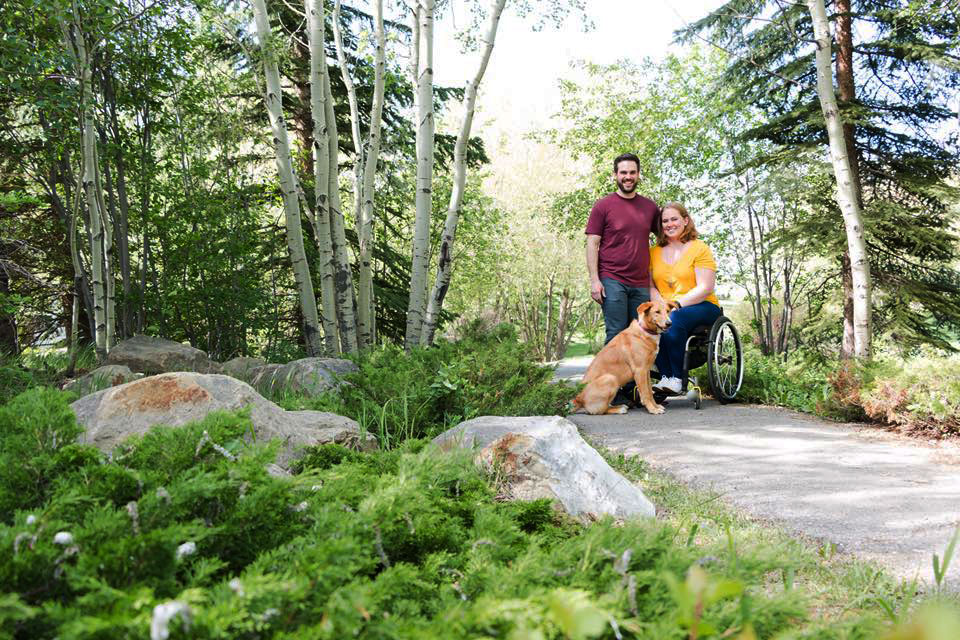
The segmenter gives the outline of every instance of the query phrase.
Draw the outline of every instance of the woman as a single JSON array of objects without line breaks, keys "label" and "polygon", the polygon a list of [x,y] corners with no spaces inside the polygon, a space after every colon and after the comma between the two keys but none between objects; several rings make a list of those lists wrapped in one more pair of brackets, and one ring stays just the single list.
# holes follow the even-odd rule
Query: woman
[{"label": "woman", "polygon": [[687,339],[691,331],[699,326],[712,324],[721,314],[718,300],[714,294],[716,266],[711,250],[699,237],[693,221],[683,204],[672,202],[664,205],[656,243],[650,253],[651,276],[655,288],[651,288],[652,300],[662,299],[675,302],[681,307],[671,313],[672,326],[661,336],[656,364],[662,379],[652,388],[679,394],[682,387],[683,363]]}]

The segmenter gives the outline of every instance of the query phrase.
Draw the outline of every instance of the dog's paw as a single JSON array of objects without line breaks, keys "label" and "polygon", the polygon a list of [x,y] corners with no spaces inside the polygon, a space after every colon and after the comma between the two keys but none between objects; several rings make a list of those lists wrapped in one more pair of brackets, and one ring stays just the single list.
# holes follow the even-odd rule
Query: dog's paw
[{"label": "dog's paw", "polygon": [[646,407],[649,413],[656,415],[662,414],[665,412],[665,408],[661,405],[657,404],[653,404],[652,407],[648,406]]},{"label": "dog's paw", "polygon": [[624,404],[625,405],[620,405],[614,408],[618,414],[626,414],[628,411],[628,406]]}]

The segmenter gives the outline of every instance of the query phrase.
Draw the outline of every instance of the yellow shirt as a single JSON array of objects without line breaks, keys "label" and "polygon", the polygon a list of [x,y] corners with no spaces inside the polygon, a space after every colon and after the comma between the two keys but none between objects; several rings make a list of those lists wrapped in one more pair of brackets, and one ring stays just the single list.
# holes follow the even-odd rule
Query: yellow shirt
[{"label": "yellow shirt", "polygon": [[[697,285],[694,268],[703,268],[712,270],[716,272],[717,268],[715,260],[709,247],[700,239],[689,242],[674,264],[668,264],[663,260],[662,247],[656,246],[650,249],[650,262],[651,276],[657,289],[666,300],[673,300],[693,289]],[[704,300],[719,306],[719,301],[714,293],[710,293]]]}]

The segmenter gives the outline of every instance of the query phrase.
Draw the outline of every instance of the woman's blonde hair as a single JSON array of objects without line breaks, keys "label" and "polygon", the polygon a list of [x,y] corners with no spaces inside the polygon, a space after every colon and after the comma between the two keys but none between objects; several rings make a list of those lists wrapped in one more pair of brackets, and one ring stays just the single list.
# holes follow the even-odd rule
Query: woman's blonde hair
[{"label": "woman's blonde hair", "polygon": [[657,246],[665,246],[669,243],[663,229],[662,215],[666,210],[671,209],[675,210],[681,214],[687,224],[680,237],[680,242],[686,242],[694,240],[698,238],[698,233],[696,229],[694,221],[683,204],[678,202],[670,202],[662,206],[660,215],[658,218],[656,229],[656,242]]}]

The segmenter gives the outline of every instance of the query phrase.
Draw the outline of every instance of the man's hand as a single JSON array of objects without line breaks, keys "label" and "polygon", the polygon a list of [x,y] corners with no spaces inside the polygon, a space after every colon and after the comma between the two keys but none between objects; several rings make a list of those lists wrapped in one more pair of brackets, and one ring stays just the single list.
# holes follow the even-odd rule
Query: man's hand
[{"label": "man's hand", "polygon": [[605,291],[602,283],[598,280],[591,282],[591,296],[593,300],[599,304],[602,304],[603,297],[605,296]]}]

